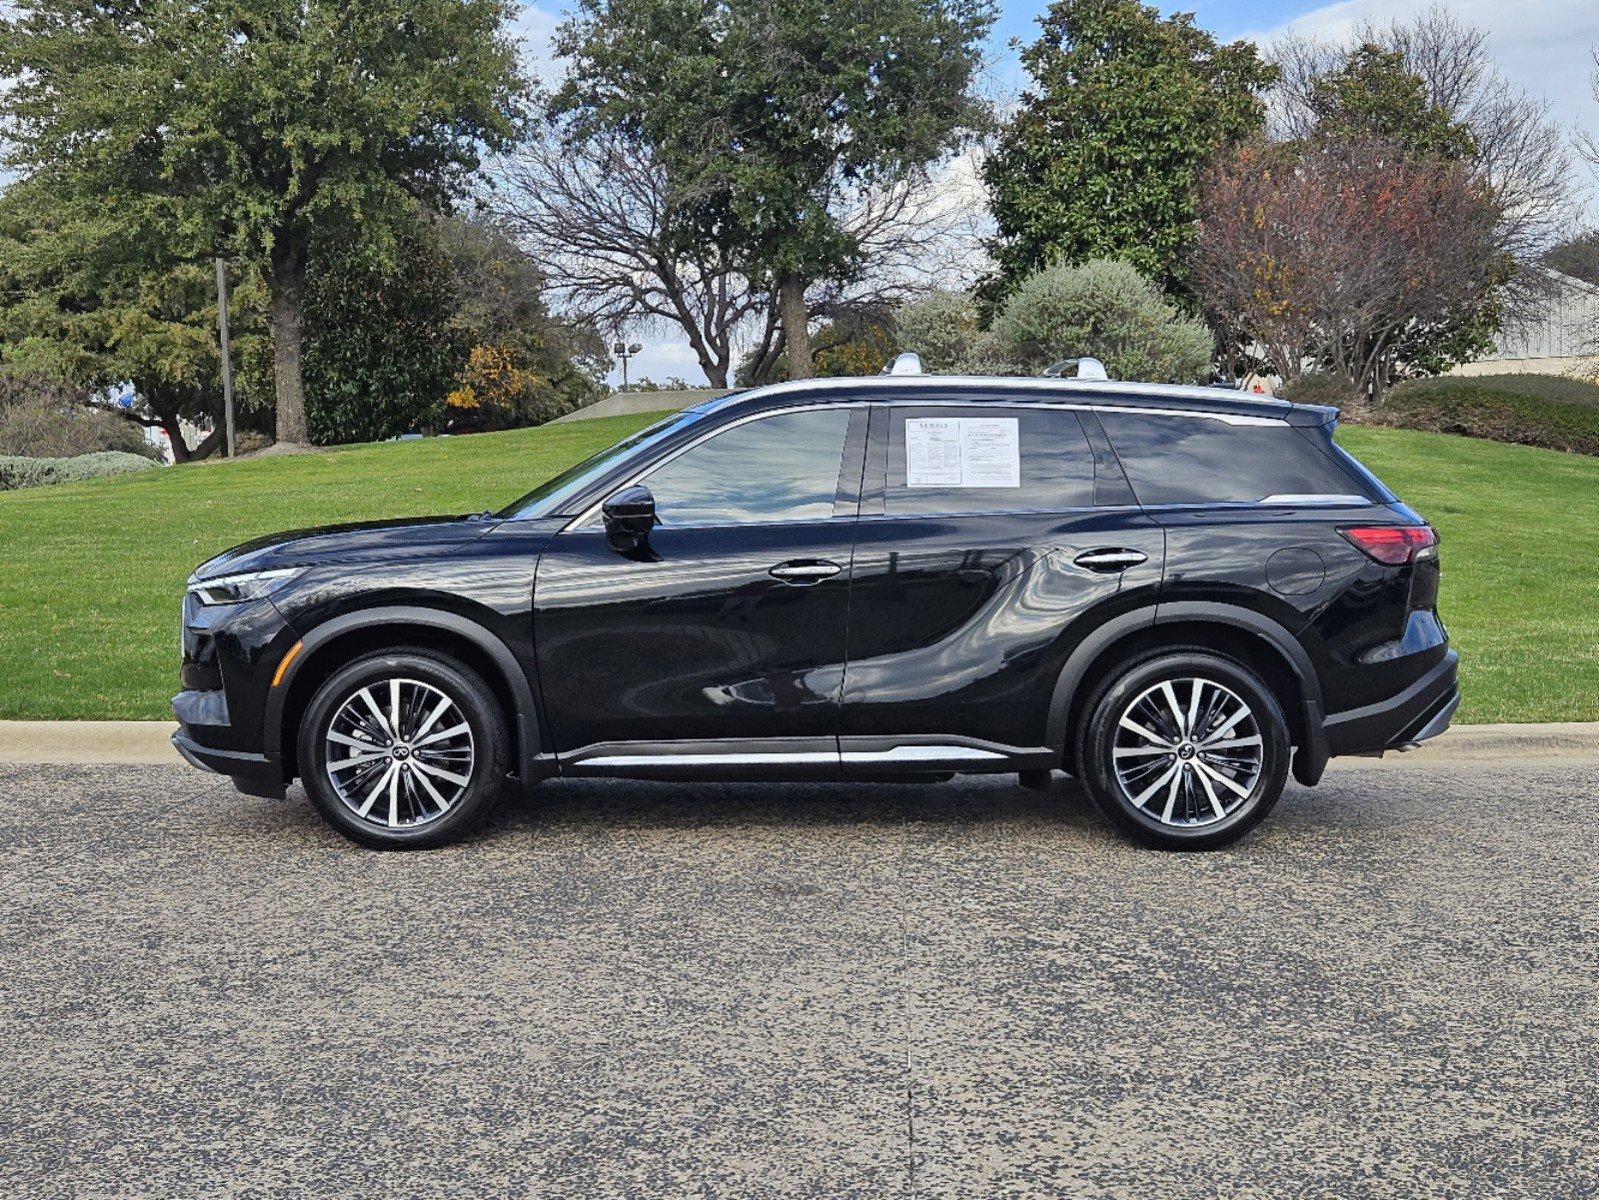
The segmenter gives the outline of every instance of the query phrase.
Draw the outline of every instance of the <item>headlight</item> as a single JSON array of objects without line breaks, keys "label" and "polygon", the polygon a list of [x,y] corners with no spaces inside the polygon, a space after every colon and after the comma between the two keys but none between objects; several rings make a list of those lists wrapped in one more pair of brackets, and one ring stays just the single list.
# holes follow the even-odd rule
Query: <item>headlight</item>
[{"label": "headlight", "polygon": [[235,604],[264,597],[276,591],[302,572],[303,568],[289,568],[246,573],[190,582],[188,589],[203,605],[222,605]]}]

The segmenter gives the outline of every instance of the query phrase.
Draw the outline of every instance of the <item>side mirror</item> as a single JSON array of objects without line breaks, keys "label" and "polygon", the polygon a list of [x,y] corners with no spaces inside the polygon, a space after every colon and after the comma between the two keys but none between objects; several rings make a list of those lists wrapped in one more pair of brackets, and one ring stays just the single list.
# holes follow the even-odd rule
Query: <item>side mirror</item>
[{"label": "side mirror", "polygon": [[637,548],[645,542],[656,522],[655,500],[648,487],[636,484],[621,489],[605,500],[602,506],[603,521],[609,539],[618,549],[629,550]]}]

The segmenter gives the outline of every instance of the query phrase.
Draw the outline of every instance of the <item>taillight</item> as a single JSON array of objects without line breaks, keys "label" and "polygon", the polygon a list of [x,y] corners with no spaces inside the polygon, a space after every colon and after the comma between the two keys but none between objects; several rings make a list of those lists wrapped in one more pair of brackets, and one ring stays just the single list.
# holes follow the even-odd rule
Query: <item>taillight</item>
[{"label": "taillight", "polygon": [[1376,526],[1372,527],[1344,527],[1339,532],[1349,541],[1376,561],[1388,565],[1405,565],[1411,562],[1423,551],[1437,544],[1437,535],[1430,526]]}]

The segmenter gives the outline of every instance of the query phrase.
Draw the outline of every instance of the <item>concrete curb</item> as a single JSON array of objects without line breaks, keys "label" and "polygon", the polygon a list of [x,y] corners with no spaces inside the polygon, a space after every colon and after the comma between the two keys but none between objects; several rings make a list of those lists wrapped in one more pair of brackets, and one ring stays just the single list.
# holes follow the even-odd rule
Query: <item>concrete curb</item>
[{"label": "concrete curb", "polygon": [[[176,725],[170,722],[116,721],[0,721],[0,763],[71,764],[145,764],[176,765],[182,761],[169,742]],[[1381,763],[1419,763],[1507,758],[1599,756],[1599,722],[1544,724],[1498,724],[1457,726],[1411,753],[1387,755]],[[1337,759],[1334,767],[1374,765],[1377,759]]]}]

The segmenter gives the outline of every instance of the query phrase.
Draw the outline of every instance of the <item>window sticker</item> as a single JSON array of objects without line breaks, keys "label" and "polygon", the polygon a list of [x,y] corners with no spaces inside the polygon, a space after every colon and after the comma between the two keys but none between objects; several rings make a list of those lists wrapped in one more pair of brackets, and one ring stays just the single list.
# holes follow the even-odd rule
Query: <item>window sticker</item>
[{"label": "window sticker", "polygon": [[1020,488],[1018,419],[1010,418],[912,418],[905,421],[906,487],[911,488]]}]

